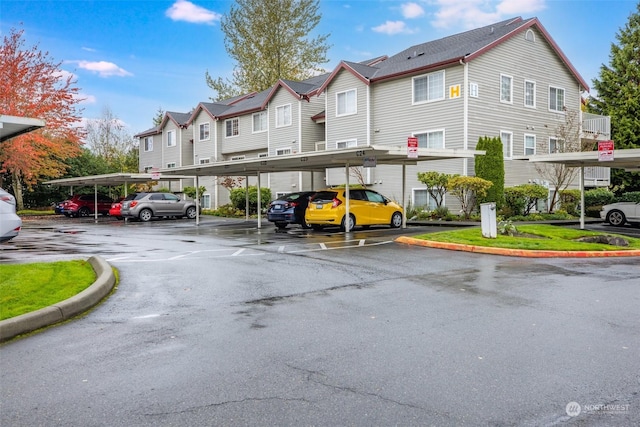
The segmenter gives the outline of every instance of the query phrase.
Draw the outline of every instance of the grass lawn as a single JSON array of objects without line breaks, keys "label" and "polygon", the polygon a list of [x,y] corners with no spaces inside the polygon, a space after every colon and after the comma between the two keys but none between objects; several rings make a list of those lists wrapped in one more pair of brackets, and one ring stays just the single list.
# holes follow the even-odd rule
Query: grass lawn
[{"label": "grass lawn", "polygon": [[6,319],[37,310],[57,303],[73,296],[87,288],[95,281],[96,277],[94,270],[87,261],[80,260],[44,263],[0,265],[0,320]]},{"label": "grass lawn", "polygon": [[[480,226],[476,227],[457,230],[413,236],[414,238],[432,241],[480,246],[514,249],[535,250],[578,251],[600,251],[634,249],[640,249],[640,239],[606,233],[601,233],[549,225],[542,224],[538,225],[517,225],[517,235],[511,236],[498,234],[496,239],[483,238]],[[579,237],[609,235],[622,237],[629,243],[629,247],[615,246],[599,243],[586,243],[574,241]]]}]

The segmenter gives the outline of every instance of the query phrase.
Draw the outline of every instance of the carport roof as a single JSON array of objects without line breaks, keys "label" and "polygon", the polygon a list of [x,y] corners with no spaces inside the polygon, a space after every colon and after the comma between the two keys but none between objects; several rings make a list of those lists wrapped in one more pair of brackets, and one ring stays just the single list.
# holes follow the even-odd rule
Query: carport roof
[{"label": "carport roof", "polygon": [[452,159],[457,158],[472,158],[476,155],[484,155],[485,151],[450,149],[434,149],[418,148],[417,158],[408,158],[406,145],[398,146],[378,146],[357,147],[342,149],[306,152],[288,155],[238,160],[232,160],[200,165],[194,165],[168,169],[162,169],[161,173],[166,176],[176,174],[203,176],[254,175],[259,173],[297,171],[323,171],[327,168],[346,166],[362,166],[365,159],[378,165],[385,164],[415,164],[422,161]]},{"label": "carport roof", "polygon": [[45,121],[40,119],[34,118],[0,115],[0,142],[4,142],[4,141],[22,134],[30,132],[45,126]]},{"label": "carport roof", "polygon": [[50,185],[67,186],[82,186],[105,185],[104,186],[137,183],[142,183],[152,181],[162,181],[193,178],[193,176],[175,176],[154,178],[152,174],[146,173],[114,173],[112,174],[108,174],[80,177],[57,179],[44,182],[44,184]]},{"label": "carport roof", "polygon": [[640,149],[622,149],[614,151],[614,159],[607,161],[599,161],[597,151],[579,152],[555,153],[518,158],[522,160],[527,160],[531,162],[538,162],[563,164],[569,167],[601,167],[620,168],[635,171],[640,170]]}]

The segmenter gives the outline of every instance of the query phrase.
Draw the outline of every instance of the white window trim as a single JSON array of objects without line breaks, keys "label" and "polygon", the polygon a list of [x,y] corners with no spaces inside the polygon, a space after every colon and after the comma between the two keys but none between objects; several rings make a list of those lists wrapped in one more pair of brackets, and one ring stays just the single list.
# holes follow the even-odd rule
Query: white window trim
[{"label": "white window trim", "polygon": [[[153,150],[153,137],[145,137],[143,142],[144,152],[152,152]],[[148,143],[147,145],[147,141],[150,141],[149,145]],[[150,147],[149,149],[147,148]]]},{"label": "white window trim", "polygon": [[[509,131],[502,131],[501,129],[500,133],[501,143],[502,141],[502,134],[506,134],[510,135],[510,142],[509,153],[506,154],[508,155],[505,155],[504,159],[509,159],[509,160],[513,158],[513,132]],[[503,155],[504,153],[504,141],[503,143]]]},{"label": "white window trim", "polygon": [[552,136],[548,138],[548,150],[549,154],[551,154],[555,152],[551,150],[551,140],[555,140],[556,145],[563,145],[561,144],[565,141],[563,139],[556,136]]},{"label": "white window trim", "polygon": [[268,157],[268,153],[266,152],[262,152],[264,153],[259,153],[258,156],[258,158],[264,158]]},{"label": "white window trim", "polygon": [[[444,100],[446,96],[446,77],[445,70],[438,71],[413,77],[411,81],[412,99],[412,105],[417,105]],[[429,99],[429,93],[427,89],[427,99],[425,100],[416,101],[415,88],[415,80],[425,78],[427,78],[427,88],[428,86],[428,76],[438,74],[441,73],[442,75],[442,92],[440,97],[432,99]]]},{"label": "white window trim", "polygon": [[[500,102],[504,104],[513,104],[513,76],[501,73],[500,75],[499,86],[499,90]],[[502,82],[503,78],[507,78],[510,80],[509,91],[509,100],[504,100],[503,98],[502,87]]]},{"label": "white window trim", "polygon": [[277,149],[276,152],[276,156],[280,156],[287,155],[291,154],[291,148],[283,148],[281,149]]},{"label": "white window trim", "polygon": [[[167,147],[176,147],[177,145],[176,134],[175,130],[170,130],[166,132],[167,137],[166,141],[167,143]],[[173,141],[173,144],[170,144],[170,141]],[[171,139],[170,136],[170,135],[172,135]]]},{"label": "white window trim", "polygon": [[442,140],[443,144],[441,148],[446,148],[446,133],[445,128],[440,128],[436,129],[432,129],[424,131],[420,131],[412,133],[411,136],[415,136],[425,134],[438,133],[442,132]]},{"label": "white window trim", "polygon": [[[341,117],[346,116],[353,115],[357,114],[357,89],[350,89],[345,91],[337,92],[336,95],[336,117]],[[340,95],[344,94],[346,97],[349,92],[354,92],[354,100],[353,111],[343,112],[345,113],[339,113],[339,102],[338,100]]]},{"label": "white window trim", "polygon": [[[525,108],[531,108],[535,109],[537,105],[536,99],[537,97],[537,86],[535,81],[526,79],[524,80],[523,97],[523,104]],[[526,100],[527,102],[527,83],[532,83],[533,85],[533,105],[527,105]]]},{"label": "white window trim", "polygon": [[199,160],[199,164],[210,164],[211,162],[209,157],[205,157],[207,158],[200,158]]},{"label": "white window trim", "polygon": [[536,37],[535,38],[535,33],[530,29],[528,29],[525,33],[525,40],[531,42],[535,43]]},{"label": "white window trim", "polygon": [[[435,200],[432,198],[428,191],[428,187],[417,187],[411,189],[411,200],[412,206],[416,207],[417,206],[416,197],[416,191],[425,191],[427,194],[427,201],[432,200],[433,200],[434,205],[436,204]],[[446,206],[446,193],[443,197],[442,202],[442,206]],[[427,207],[429,207],[428,204]]]},{"label": "white window trim", "polygon": [[[525,156],[528,155],[536,155],[537,149],[536,144],[537,146],[536,135],[534,134],[524,134],[523,139],[523,153]],[[527,154],[526,149],[527,151],[527,144],[526,146],[527,137],[532,137],[533,139],[533,153],[531,154]]]},{"label": "white window trim", "polygon": [[[240,128],[239,117],[233,117],[235,118],[226,119],[224,123],[225,128],[225,138],[234,138],[239,136],[240,134]],[[228,135],[227,132],[227,123],[230,122],[234,122],[232,121],[237,121],[237,134]],[[232,132],[233,130],[233,124],[232,126]]]},{"label": "white window trim", "polygon": [[168,169],[172,168],[176,168],[177,166],[176,162],[169,162],[168,164],[167,162],[166,168]]},{"label": "white window trim", "polygon": [[[547,107],[550,112],[564,114],[564,106],[566,105],[566,91],[563,87],[551,85],[549,85],[548,94],[549,99]],[[560,107],[560,109],[552,109],[551,106],[551,89],[562,90],[564,95],[563,96],[563,104],[565,104]],[[557,102],[557,98],[556,96],[556,100]]]},{"label": "white window trim", "polygon": [[478,98],[479,96],[479,88],[478,83],[474,82],[470,82],[469,85],[469,96],[474,98]]},{"label": "white window trim", "polygon": [[144,173],[151,173],[153,169],[153,166],[146,166],[144,169]]},{"label": "white window trim", "polygon": [[230,160],[235,161],[241,160],[245,160],[246,158],[246,156],[244,155],[238,155],[236,156],[232,156]]},{"label": "white window trim", "polygon": [[[198,126],[198,133],[199,141],[206,141],[210,140],[211,134],[211,127],[210,122],[203,122],[205,123],[200,123]],[[207,136],[204,138],[202,138],[201,126],[208,126]]]},{"label": "white window trim", "polygon": [[[337,140],[336,143],[336,149],[343,149],[357,147],[357,139],[346,139],[344,140]],[[344,147],[340,147],[341,144],[344,144]]]},{"label": "white window trim", "polygon": [[[266,111],[259,111],[261,112],[254,113],[252,116],[252,133],[260,133],[267,132],[269,127],[268,119],[268,115]],[[259,116],[260,115],[264,115],[265,117],[265,129],[257,130],[255,128],[255,116]]]},{"label": "white window trim", "polygon": [[[276,127],[277,128],[287,127],[292,125],[292,104],[290,103],[288,104],[284,104],[276,107],[276,115],[275,119]],[[279,117],[279,110],[282,109],[289,107],[289,121],[288,123],[280,124],[278,123]]]}]

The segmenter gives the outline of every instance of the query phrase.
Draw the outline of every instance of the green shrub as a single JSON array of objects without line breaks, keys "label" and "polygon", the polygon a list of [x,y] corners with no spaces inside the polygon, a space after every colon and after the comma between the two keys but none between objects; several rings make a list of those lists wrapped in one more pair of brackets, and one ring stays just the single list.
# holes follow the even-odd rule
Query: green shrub
[{"label": "green shrub", "polygon": [[563,210],[572,215],[579,215],[578,208],[581,198],[581,194],[580,190],[574,189],[569,190],[564,190],[560,192],[560,204]]},{"label": "green shrub", "polygon": [[505,202],[504,193],[504,161],[503,146],[500,138],[496,137],[490,138],[486,136],[480,137],[475,150],[482,150],[486,152],[485,156],[475,156],[475,172],[477,177],[484,179],[494,184],[488,188],[485,195],[478,194],[478,204],[489,202],[495,202],[497,210],[501,209]]},{"label": "green shrub", "polygon": [[636,202],[636,203],[640,202],[640,191],[635,191],[637,192],[630,192],[624,193],[616,200],[619,201],[632,202]]},{"label": "green shrub", "polygon": [[[230,193],[230,198],[233,205],[236,209],[240,209],[244,211],[246,207],[246,193],[245,188],[233,188]],[[248,186],[249,202],[249,214],[257,214],[257,186]],[[271,189],[262,187],[261,190],[261,209],[264,210],[269,206],[271,199]]]},{"label": "green shrub", "polygon": [[584,198],[586,208],[593,206],[600,206],[613,203],[615,198],[615,194],[606,188],[596,188],[585,191]]}]

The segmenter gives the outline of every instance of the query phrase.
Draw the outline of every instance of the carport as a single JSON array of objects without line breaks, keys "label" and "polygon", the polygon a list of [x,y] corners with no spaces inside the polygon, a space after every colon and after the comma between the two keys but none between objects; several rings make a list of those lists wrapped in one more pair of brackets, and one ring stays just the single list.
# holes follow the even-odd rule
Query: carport
[{"label": "carport", "polygon": [[34,118],[22,117],[3,115],[0,114],[0,143],[17,136],[36,130],[45,126],[45,121],[40,119]]},{"label": "carport", "polygon": [[167,176],[145,173],[114,173],[108,174],[80,177],[57,179],[44,182],[47,185],[70,187],[73,193],[73,187],[82,186],[94,186],[94,217],[97,221],[98,212],[97,185],[108,186],[125,185],[125,198],[127,194],[127,187],[129,184],[142,183],[153,181],[172,181],[182,179],[194,179],[194,176]]},{"label": "carport", "polygon": [[[436,149],[418,148],[411,152],[410,158],[407,145],[391,146],[382,145],[374,146],[358,147],[332,150],[305,152],[296,154],[250,159],[223,161],[210,164],[186,166],[160,170],[162,177],[182,175],[196,176],[196,189],[199,185],[198,176],[257,176],[257,187],[260,188],[260,174],[265,173],[298,171],[315,172],[322,172],[328,168],[345,167],[346,215],[349,215],[349,168],[357,166],[372,167],[379,165],[402,165],[402,196],[403,218],[402,228],[406,228],[406,215],[404,203],[406,196],[406,166],[428,161],[452,159],[471,159],[478,155],[484,155],[486,151],[454,149]],[[258,208],[258,228],[261,228],[261,212]],[[258,206],[261,206],[260,191],[257,191]]]},{"label": "carport", "polygon": [[568,167],[580,167],[580,185],[581,199],[580,228],[584,230],[584,222],[585,218],[584,211],[584,167],[602,167],[619,168],[635,172],[640,172],[640,149],[622,149],[613,151],[610,156],[604,157],[597,151],[579,152],[556,153],[541,155],[537,155],[522,159],[535,163],[539,162],[548,163],[563,164]]}]

